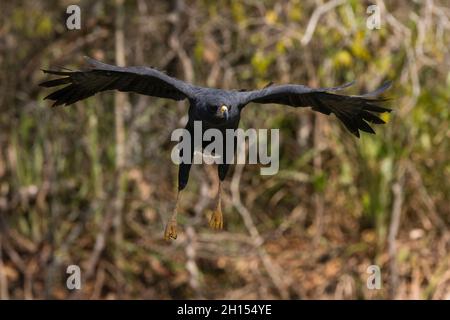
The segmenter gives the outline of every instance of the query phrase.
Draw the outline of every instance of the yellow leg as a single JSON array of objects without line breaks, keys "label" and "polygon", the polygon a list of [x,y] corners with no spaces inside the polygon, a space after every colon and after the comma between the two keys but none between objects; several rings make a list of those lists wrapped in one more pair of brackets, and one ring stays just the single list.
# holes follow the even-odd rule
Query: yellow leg
[{"label": "yellow leg", "polygon": [[221,183],[219,180],[219,184],[217,196],[217,201],[215,210],[213,211],[209,221],[209,226],[213,229],[222,229],[223,227],[223,216],[221,208],[221,194],[222,190]]},{"label": "yellow leg", "polygon": [[177,196],[176,202],[173,214],[171,216],[166,225],[164,235],[164,239],[167,240],[176,239],[177,237],[177,222],[178,204],[180,200],[180,191],[178,191]]}]

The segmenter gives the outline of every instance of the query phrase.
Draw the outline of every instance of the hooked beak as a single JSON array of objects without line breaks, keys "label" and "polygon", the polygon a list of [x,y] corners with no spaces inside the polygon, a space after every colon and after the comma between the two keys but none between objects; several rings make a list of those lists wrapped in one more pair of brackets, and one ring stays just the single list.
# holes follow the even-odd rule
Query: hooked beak
[{"label": "hooked beak", "polygon": [[224,120],[228,120],[228,107],[224,105],[223,104],[220,108],[220,112],[223,116],[226,119]]}]

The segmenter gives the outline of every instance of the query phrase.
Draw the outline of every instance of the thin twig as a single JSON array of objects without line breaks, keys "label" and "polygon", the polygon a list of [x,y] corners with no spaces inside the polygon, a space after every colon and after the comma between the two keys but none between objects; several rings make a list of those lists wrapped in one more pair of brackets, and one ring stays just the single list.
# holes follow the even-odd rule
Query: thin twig
[{"label": "thin twig", "polygon": [[346,0],[333,0],[318,6],[313,13],[310,19],[308,24],[304,35],[301,40],[301,45],[306,46],[311,40],[318,23],[318,22],[322,15],[323,15],[329,11],[333,10],[336,7],[346,2]]}]

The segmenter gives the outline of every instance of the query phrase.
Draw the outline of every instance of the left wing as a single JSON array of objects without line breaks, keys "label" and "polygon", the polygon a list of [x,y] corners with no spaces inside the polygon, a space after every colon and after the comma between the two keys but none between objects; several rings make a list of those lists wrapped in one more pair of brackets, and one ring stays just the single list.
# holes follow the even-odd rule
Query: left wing
[{"label": "left wing", "polygon": [[194,97],[196,91],[195,87],[183,81],[169,76],[162,72],[152,68],[146,67],[122,67],[106,64],[87,57],[85,58],[91,66],[87,70],[81,71],[60,71],[42,70],[46,73],[63,77],[40,83],[40,86],[51,88],[63,85],[67,85],[50,94],[44,99],[49,99],[54,101],[53,106],[63,105],[61,104],[69,105],[94,95],[97,93],[109,90],[116,90],[126,92],[133,92],[150,96],[172,99],[177,101]]},{"label": "left wing", "polygon": [[379,105],[387,99],[377,97],[391,86],[391,82],[387,82],[376,90],[367,94],[356,96],[333,93],[348,87],[354,83],[349,83],[339,87],[313,89],[306,86],[289,84],[287,85],[271,86],[258,90],[243,92],[239,92],[240,104],[243,106],[251,102],[266,104],[281,104],[296,107],[312,107],[313,110],[327,115],[334,113],[350,132],[359,138],[359,130],[374,134],[374,131],[367,122],[375,124],[384,124],[385,122],[379,118],[379,113],[389,112],[392,110]]}]

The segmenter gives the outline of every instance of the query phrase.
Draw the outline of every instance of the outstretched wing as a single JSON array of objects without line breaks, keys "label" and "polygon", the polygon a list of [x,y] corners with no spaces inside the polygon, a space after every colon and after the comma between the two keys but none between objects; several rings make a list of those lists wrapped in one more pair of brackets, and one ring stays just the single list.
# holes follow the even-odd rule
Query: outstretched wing
[{"label": "outstretched wing", "polygon": [[380,124],[386,123],[378,117],[380,113],[389,112],[392,110],[380,105],[387,99],[377,97],[390,87],[391,82],[387,82],[376,90],[367,94],[356,96],[339,94],[335,93],[351,85],[352,83],[337,87],[313,89],[302,85],[286,85],[272,86],[259,90],[244,92],[239,92],[241,105],[244,106],[251,102],[266,104],[270,103],[275,104],[281,104],[296,107],[312,107],[313,110],[327,115],[334,113],[350,132],[359,138],[359,130],[374,134],[374,130],[367,123]]},{"label": "outstretched wing", "polygon": [[89,69],[82,71],[60,71],[42,70],[46,73],[63,77],[41,83],[40,86],[47,87],[54,87],[62,85],[67,85],[48,95],[45,99],[55,100],[53,106],[63,105],[61,104],[69,105],[103,91],[110,90],[117,90],[127,92],[133,92],[156,97],[167,98],[175,100],[181,100],[192,97],[195,91],[194,86],[177,79],[171,77],[155,69],[146,67],[120,67],[106,64],[87,57],[85,57],[90,65]]}]

